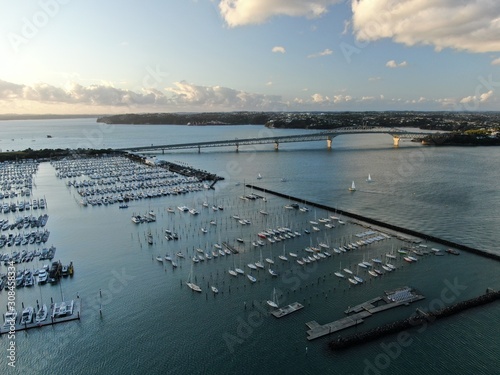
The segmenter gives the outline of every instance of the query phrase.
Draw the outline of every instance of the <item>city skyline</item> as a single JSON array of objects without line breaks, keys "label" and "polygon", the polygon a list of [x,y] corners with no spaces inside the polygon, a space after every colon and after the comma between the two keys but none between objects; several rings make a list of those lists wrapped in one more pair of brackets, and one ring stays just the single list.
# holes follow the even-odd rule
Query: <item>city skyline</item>
[{"label": "city skyline", "polygon": [[39,0],[1,5],[0,20],[0,48],[3,58],[0,62],[0,113],[38,114],[42,113],[79,114],[210,111],[317,111],[416,110],[481,111],[498,110],[500,78],[500,4],[491,1],[365,0],[182,0],[138,2],[132,0],[101,3],[96,1]]}]

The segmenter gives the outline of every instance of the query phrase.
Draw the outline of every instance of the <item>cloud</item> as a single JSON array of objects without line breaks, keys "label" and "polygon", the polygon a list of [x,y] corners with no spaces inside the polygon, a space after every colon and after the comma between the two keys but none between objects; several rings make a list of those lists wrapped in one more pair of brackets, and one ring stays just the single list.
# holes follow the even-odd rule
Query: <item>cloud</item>
[{"label": "cloud", "polygon": [[478,96],[474,95],[475,96],[468,96],[463,98],[459,101],[461,104],[478,103],[484,103],[489,101],[492,97],[495,91],[491,90],[489,91],[484,93]]},{"label": "cloud", "polygon": [[272,52],[275,53],[282,53],[282,54],[286,53],[286,49],[284,47],[280,46],[276,46],[272,48]]},{"label": "cloud", "polygon": [[196,85],[183,81],[174,83],[172,87],[165,88],[165,92],[155,89],[144,89],[139,92],[117,88],[107,85],[96,85],[84,86],[74,83],[69,84],[65,89],[44,83],[32,85],[20,85],[0,80],[0,102],[17,102],[45,104],[72,105],[84,105],[94,107],[121,108],[119,107],[157,108],[186,109],[184,108],[203,110],[207,109],[222,110],[253,109],[272,110],[278,107],[283,108],[284,104],[280,96],[251,93],[220,86],[204,86]]},{"label": "cloud", "polygon": [[382,80],[381,79],[381,77],[377,76],[373,77],[369,77],[368,80],[368,81],[373,82]]},{"label": "cloud", "polygon": [[220,0],[218,7],[221,14],[226,23],[230,27],[234,27],[251,24],[260,24],[266,21],[272,17],[282,15],[294,17],[302,17],[315,18],[324,15],[328,10],[329,6],[339,2],[342,0]]},{"label": "cloud", "polygon": [[497,58],[495,59],[491,62],[491,65],[500,65],[500,58]]},{"label": "cloud", "polygon": [[310,58],[314,58],[326,56],[333,54],[333,51],[327,48],[327,49],[324,50],[318,53],[309,55],[306,57]]},{"label": "cloud", "polygon": [[406,61],[402,61],[401,63],[397,63],[395,60],[391,60],[386,63],[386,67],[390,68],[394,68],[405,67],[408,65]]},{"label": "cloud", "polygon": [[352,26],[356,38],[361,41],[373,41],[385,38],[389,38],[396,42],[410,46],[419,45],[431,45],[438,51],[447,48],[477,53],[500,51],[500,2],[493,0],[402,0],[352,0],[352,7],[353,15]]}]

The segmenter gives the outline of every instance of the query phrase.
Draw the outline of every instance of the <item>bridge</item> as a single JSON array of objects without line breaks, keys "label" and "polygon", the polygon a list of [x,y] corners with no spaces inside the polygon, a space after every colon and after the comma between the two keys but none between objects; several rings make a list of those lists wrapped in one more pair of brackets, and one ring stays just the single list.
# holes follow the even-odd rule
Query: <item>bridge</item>
[{"label": "bridge", "polygon": [[303,134],[283,136],[259,137],[253,138],[224,140],[201,142],[174,144],[155,145],[134,147],[115,149],[119,151],[144,152],[151,151],[160,151],[163,153],[168,150],[191,149],[197,149],[200,153],[202,148],[223,147],[235,147],[237,153],[240,146],[262,144],[274,144],[274,149],[278,151],[280,143],[319,141],[326,141],[328,150],[332,148],[332,139],[340,135],[353,134],[390,134],[393,138],[393,145],[398,148],[400,139],[418,139],[433,133],[424,131],[405,131],[400,129],[392,128],[356,127],[354,128],[338,128],[334,130],[322,132],[317,132],[309,134]]}]

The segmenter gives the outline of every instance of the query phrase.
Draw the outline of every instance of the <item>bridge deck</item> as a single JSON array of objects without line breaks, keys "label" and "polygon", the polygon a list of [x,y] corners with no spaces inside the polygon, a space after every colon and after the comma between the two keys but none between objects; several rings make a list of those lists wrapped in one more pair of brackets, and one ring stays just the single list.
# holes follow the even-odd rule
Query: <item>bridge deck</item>
[{"label": "bridge deck", "polygon": [[321,132],[316,132],[309,134],[301,134],[285,136],[258,137],[254,138],[221,140],[175,144],[156,145],[132,147],[116,149],[116,151],[145,151],[185,149],[197,149],[213,147],[226,147],[230,146],[237,147],[244,145],[267,144],[276,144],[294,142],[298,142],[319,141],[330,140],[340,135],[355,134],[388,134],[394,137],[412,139],[422,137],[431,133],[423,131],[417,132],[410,132],[392,128],[375,128],[361,129],[357,128],[355,129],[338,129],[333,131]]}]

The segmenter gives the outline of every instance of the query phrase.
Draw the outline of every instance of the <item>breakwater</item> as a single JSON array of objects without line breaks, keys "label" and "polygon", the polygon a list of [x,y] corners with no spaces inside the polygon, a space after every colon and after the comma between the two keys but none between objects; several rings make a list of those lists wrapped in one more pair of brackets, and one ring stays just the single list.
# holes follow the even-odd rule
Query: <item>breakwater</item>
[{"label": "breakwater", "polygon": [[417,313],[406,319],[386,324],[365,332],[359,333],[332,341],[328,344],[332,350],[339,350],[344,349],[402,331],[427,324],[428,322],[432,323],[441,318],[447,317],[466,310],[472,308],[496,301],[500,299],[500,291],[495,291],[487,290],[486,294],[481,295],[477,297],[457,303],[434,312],[425,313],[417,309]]},{"label": "breakwater", "polygon": [[328,206],[292,196],[253,185],[247,184],[246,186],[255,190],[265,192],[271,194],[293,201],[311,206],[328,211],[336,213],[377,226],[423,239],[423,240],[430,241],[441,244],[448,247],[451,247],[498,261],[500,261],[500,254],[493,253],[488,251],[478,249],[451,241],[402,227],[353,213],[339,209],[335,209]]}]

